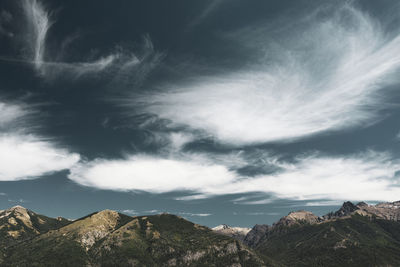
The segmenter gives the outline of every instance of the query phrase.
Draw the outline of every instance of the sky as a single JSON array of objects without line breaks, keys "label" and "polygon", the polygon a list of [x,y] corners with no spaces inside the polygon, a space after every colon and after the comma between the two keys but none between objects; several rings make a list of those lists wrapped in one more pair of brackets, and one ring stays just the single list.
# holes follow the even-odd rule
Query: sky
[{"label": "sky", "polygon": [[21,205],[42,214],[75,219],[97,210],[112,209],[131,215],[154,214],[168,212],[211,227],[221,224],[250,227],[256,224],[270,224],[291,211],[305,209],[321,215],[336,209],[345,201],[374,203],[400,200],[400,106],[400,2],[392,0],[337,1],[211,0],[195,1],[127,0],[109,1],[87,0],[2,0],[0,8],[0,209]]}]

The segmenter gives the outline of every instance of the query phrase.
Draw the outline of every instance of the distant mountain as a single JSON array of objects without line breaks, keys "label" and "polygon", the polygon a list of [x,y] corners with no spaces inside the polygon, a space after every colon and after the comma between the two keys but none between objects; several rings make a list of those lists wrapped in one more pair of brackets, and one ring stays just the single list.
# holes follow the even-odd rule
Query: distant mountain
[{"label": "distant mountain", "polygon": [[346,201],[339,210],[320,217],[304,210],[291,212],[272,225],[256,225],[251,229],[221,225],[212,229],[195,224],[175,215],[167,214],[133,217],[109,210],[94,213],[72,222],[62,218],[55,219],[40,215],[19,206],[0,212],[0,266],[227,266],[400,266],[400,202],[386,203],[371,205],[362,202],[355,204]]},{"label": "distant mountain", "polygon": [[350,202],[345,202],[339,210],[320,217],[305,211],[292,212],[271,226],[267,225],[257,225],[245,236],[244,243],[253,248],[261,254],[277,261],[285,266],[400,266],[400,202],[386,203],[371,205],[362,202],[355,205]]},{"label": "distant mountain", "polygon": [[222,225],[217,226],[211,229],[213,230],[213,231],[224,235],[232,237],[238,240],[243,241],[246,236],[251,229],[251,228],[236,227],[232,227],[228,225],[224,224]]},{"label": "distant mountain", "polygon": [[56,219],[37,214],[20,206],[16,206],[9,209],[0,211],[0,247],[3,248],[7,246],[10,246],[16,243],[33,237],[39,234],[45,233],[50,230],[57,229],[70,223],[70,221],[64,218],[60,217]]},{"label": "distant mountain", "polygon": [[232,238],[215,233],[209,228],[192,223],[178,216],[165,214],[150,216],[131,217],[109,210],[99,212],[89,215],[57,229],[49,231],[43,234],[38,233],[35,237],[7,248],[4,253],[0,266],[267,266],[263,258],[240,242]]}]

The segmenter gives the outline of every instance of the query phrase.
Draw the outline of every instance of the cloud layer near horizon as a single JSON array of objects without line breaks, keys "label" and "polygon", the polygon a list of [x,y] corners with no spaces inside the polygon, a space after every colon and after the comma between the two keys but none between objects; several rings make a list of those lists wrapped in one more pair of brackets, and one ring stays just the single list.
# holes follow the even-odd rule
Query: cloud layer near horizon
[{"label": "cloud layer near horizon", "polygon": [[165,159],[147,156],[134,156],[120,160],[107,160],[101,159],[76,165],[72,169],[69,178],[82,185],[105,189],[128,191],[134,190],[161,193],[176,191],[188,191],[208,196],[217,195],[259,192],[271,194],[279,198],[302,200],[330,199],[337,200],[364,200],[369,201],[378,200],[395,201],[400,193],[399,180],[396,174],[400,167],[400,162],[392,159],[390,154],[368,151],[364,153],[343,157],[323,156],[315,154],[297,158],[294,163],[279,163],[280,171],[271,174],[248,177],[242,176],[223,165],[214,164],[207,162],[199,162],[183,161],[179,159]]}]

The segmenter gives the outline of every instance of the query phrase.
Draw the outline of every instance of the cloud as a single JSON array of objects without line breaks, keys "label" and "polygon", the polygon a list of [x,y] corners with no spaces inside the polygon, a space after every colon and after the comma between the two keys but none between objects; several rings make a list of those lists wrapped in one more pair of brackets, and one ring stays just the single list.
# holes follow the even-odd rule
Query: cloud
[{"label": "cloud", "polygon": [[127,210],[123,210],[120,212],[127,214],[136,216],[137,214],[138,216],[138,212],[134,210],[130,209],[125,209]]},{"label": "cloud", "polygon": [[178,212],[179,215],[194,217],[207,217],[212,215],[213,214],[207,213],[192,213],[182,212]]},{"label": "cloud", "polygon": [[28,24],[29,29],[28,29],[26,37],[26,43],[29,50],[30,58],[33,62],[35,67],[38,71],[43,71],[42,66],[45,60],[46,44],[46,39],[48,31],[53,23],[50,19],[50,14],[45,8],[42,3],[36,0],[23,0],[22,5]]},{"label": "cloud", "polygon": [[4,35],[9,37],[13,37],[14,35],[11,31],[7,30],[7,26],[12,22],[13,18],[12,14],[5,10],[2,10],[0,13],[0,35]]},{"label": "cloud", "polygon": [[79,161],[79,155],[57,147],[54,142],[34,134],[27,134],[33,126],[32,114],[36,114],[33,109],[24,104],[9,104],[0,101],[0,181],[12,181],[35,178],[42,175],[70,168],[73,165]]},{"label": "cloud", "polygon": [[179,83],[162,85],[160,90],[155,90],[141,96],[134,95],[131,100],[131,106],[136,108],[141,105],[143,112],[157,115],[161,119],[165,119],[178,126],[184,125],[210,134],[222,142],[237,145],[294,140],[326,132],[369,126],[378,121],[382,116],[381,112],[389,107],[386,96],[392,92],[387,90],[389,84],[398,83],[397,71],[400,65],[400,34],[386,31],[384,26],[367,14],[348,4],[315,11],[293,24],[278,27],[272,30],[264,24],[255,25],[229,35],[230,40],[241,43],[250,48],[241,54],[252,55],[252,61],[238,70],[221,70],[219,75],[193,78]]},{"label": "cloud", "polygon": [[19,203],[26,203],[30,202],[30,201],[22,199],[15,199],[17,200],[13,199],[8,199],[8,202]]},{"label": "cloud", "polygon": [[129,158],[121,160],[105,160],[99,159],[92,162],[79,164],[72,167],[69,179],[86,186],[92,186],[103,189],[122,190],[139,190],[158,193],[173,191],[177,190],[210,191],[214,187],[221,186],[232,181],[235,177],[234,173],[230,172],[226,167],[220,165],[206,164],[195,162],[168,159],[156,158],[145,156],[133,156]]},{"label": "cloud", "polygon": [[203,10],[196,16],[195,17],[188,26],[187,29],[190,30],[192,29],[201,23],[207,18],[220,7],[225,0],[210,0],[209,2]]},{"label": "cloud", "polygon": [[[224,166],[200,161],[184,161],[172,158],[166,159],[149,156],[133,156],[126,159],[116,160],[108,160],[100,159],[75,165],[71,170],[70,179],[80,184],[98,188],[124,191],[137,190],[160,193],[186,190],[195,193],[181,200],[197,199],[197,197],[257,192],[271,194],[275,198],[280,198],[300,200],[364,200],[395,201],[400,193],[399,178],[396,174],[400,168],[400,161],[392,159],[391,154],[368,151],[367,152],[348,156],[327,156],[312,154],[296,158],[295,162],[284,164],[285,168],[271,174],[251,177],[242,176]],[[267,199],[242,199],[241,204],[266,204],[271,202],[271,198]]]},{"label": "cloud", "polygon": [[155,209],[151,210],[144,211],[144,213],[149,213],[153,214],[156,213],[160,213],[160,211]]},{"label": "cloud", "polygon": [[269,204],[274,202],[274,199],[269,199],[270,198],[266,199],[256,200],[246,201],[238,202],[234,202],[234,204],[251,205],[260,205]]},{"label": "cloud", "polygon": [[7,104],[3,102],[0,102],[0,129],[5,130],[7,130],[5,128],[9,129],[13,124],[15,125],[19,118],[25,117],[29,115],[29,111],[26,106],[25,108],[23,105],[11,104]]},{"label": "cloud", "polygon": [[317,201],[309,202],[305,203],[305,206],[311,206],[309,207],[320,206],[339,206],[343,204],[341,201],[329,200],[331,201]]},{"label": "cloud", "polygon": [[25,17],[27,27],[24,34],[25,44],[27,54],[22,60],[1,58],[4,60],[31,63],[40,76],[51,81],[57,79],[66,77],[76,79],[81,78],[82,76],[102,74],[102,76],[96,76],[99,78],[117,79],[120,84],[125,82],[134,83],[139,83],[146,78],[147,74],[156,66],[162,58],[164,54],[155,52],[153,45],[149,36],[144,36],[140,50],[143,50],[139,53],[133,53],[129,49],[125,49],[120,46],[116,46],[114,51],[98,58],[90,60],[86,59],[79,62],[71,62],[63,60],[63,47],[74,40],[76,36],[67,38],[56,55],[49,53],[46,44],[48,33],[50,29],[55,23],[55,16],[38,0],[23,0],[22,5]]},{"label": "cloud", "polygon": [[314,155],[298,158],[296,163],[283,171],[270,175],[263,175],[233,183],[235,184],[225,186],[225,190],[231,192],[262,191],[273,193],[276,197],[281,198],[301,200],[318,200],[322,199],[337,200],[368,200],[393,201],[397,199],[400,192],[398,172],[400,165],[399,160],[393,160],[390,154],[369,151],[364,153],[343,157],[338,157]]},{"label": "cloud", "polygon": [[191,195],[180,197],[173,198],[176,200],[183,201],[188,201],[197,200],[206,199],[210,197],[209,195],[203,194],[197,194],[195,195]]},{"label": "cloud", "polygon": [[33,178],[57,171],[67,169],[79,161],[79,155],[70,153],[66,150],[57,148],[51,143],[41,140],[37,140],[37,138],[30,136],[4,135],[0,135],[0,162],[2,162],[0,169],[0,181],[12,181]]}]

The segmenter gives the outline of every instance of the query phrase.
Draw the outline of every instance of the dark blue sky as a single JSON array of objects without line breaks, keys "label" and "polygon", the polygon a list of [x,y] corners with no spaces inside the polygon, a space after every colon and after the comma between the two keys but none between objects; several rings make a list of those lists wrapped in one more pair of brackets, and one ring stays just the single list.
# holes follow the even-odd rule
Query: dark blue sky
[{"label": "dark blue sky", "polygon": [[0,191],[0,210],[18,204],[47,215],[77,218],[93,211],[109,208],[132,214],[174,213],[211,227],[223,223],[242,226],[273,222],[291,210],[306,209],[321,215],[337,208],[344,200],[373,202],[398,200],[400,195],[399,183],[400,155],[398,151],[400,126],[399,122],[400,10],[397,1],[253,1],[229,0],[187,1],[87,1],[5,0],[0,3]]}]

